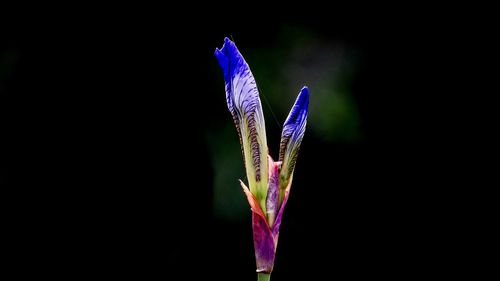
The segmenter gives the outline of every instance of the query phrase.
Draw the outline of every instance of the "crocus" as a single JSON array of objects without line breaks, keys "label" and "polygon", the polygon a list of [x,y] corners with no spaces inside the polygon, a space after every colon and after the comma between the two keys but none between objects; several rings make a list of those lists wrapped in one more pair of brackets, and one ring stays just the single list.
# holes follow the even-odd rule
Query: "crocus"
[{"label": "crocus", "polygon": [[257,85],[248,65],[234,43],[225,37],[223,48],[215,50],[215,55],[223,71],[226,94],[226,101],[236,127],[242,149],[249,188],[240,180],[241,185],[252,210],[253,235],[257,270],[260,279],[268,281],[273,268],[281,221],[289,195],[296,161],[300,145],[304,135],[308,110],[309,92],[307,87],[302,88],[284,124],[281,139],[279,154],[279,161],[275,162],[268,154],[268,148],[266,139],[265,122]]}]

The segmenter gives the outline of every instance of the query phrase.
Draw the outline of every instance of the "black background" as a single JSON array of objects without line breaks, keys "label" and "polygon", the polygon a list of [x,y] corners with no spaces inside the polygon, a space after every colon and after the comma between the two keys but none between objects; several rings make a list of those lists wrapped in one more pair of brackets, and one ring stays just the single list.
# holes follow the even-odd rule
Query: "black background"
[{"label": "black background", "polygon": [[430,155],[440,149],[434,126],[426,124],[430,111],[420,106],[431,100],[436,77],[432,76],[440,50],[436,40],[439,32],[427,33],[430,29],[418,17],[406,18],[406,14],[396,15],[336,11],[331,14],[303,13],[288,17],[270,13],[260,14],[254,21],[236,20],[221,10],[208,17],[185,16],[183,21],[172,19],[173,10],[165,13],[109,11],[86,16],[69,14],[53,20],[49,17],[27,26],[14,19],[2,52],[16,55],[15,68],[2,83],[3,147],[2,185],[13,191],[14,245],[20,250],[11,256],[11,261],[29,261],[36,275],[67,277],[126,277],[172,279],[177,276],[224,280],[255,280],[250,218],[238,224],[219,220],[211,214],[213,174],[207,146],[200,132],[205,132],[209,123],[224,122],[230,117],[225,104],[222,77],[213,54],[215,47],[221,47],[224,36],[232,36],[245,48],[271,45],[280,26],[295,24],[306,26],[326,38],[342,40],[359,49],[363,55],[359,73],[353,82],[353,95],[360,111],[365,138],[360,143],[334,145],[306,136],[299,159],[302,164],[293,185],[308,187],[294,189],[282,227],[273,280],[360,278],[373,277],[391,278],[422,277],[444,267],[448,256],[458,250],[450,246],[454,240],[443,230],[455,214],[448,209],[446,188],[428,180],[439,171],[439,159],[430,161]]}]

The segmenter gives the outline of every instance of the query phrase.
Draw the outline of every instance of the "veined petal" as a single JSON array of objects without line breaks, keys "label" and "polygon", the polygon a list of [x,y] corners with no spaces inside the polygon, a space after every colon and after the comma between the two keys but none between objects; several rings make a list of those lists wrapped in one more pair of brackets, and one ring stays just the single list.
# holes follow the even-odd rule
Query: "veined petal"
[{"label": "veined petal", "polygon": [[279,161],[282,161],[282,166],[280,174],[280,202],[283,202],[285,191],[293,174],[294,169],[300,145],[303,138],[307,121],[309,98],[309,90],[305,85],[301,90],[284,124],[282,133],[280,146]]},{"label": "veined petal", "polygon": [[215,55],[224,73],[226,96],[227,103],[237,129],[242,147],[250,190],[256,197],[262,209],[265,213],[266,204],[268,177],[267,143],[266,139],[265,124],[261,103],[256,83],[248,65],[234,43],[226,37],[223,46],[220,50],[216,48]]}]

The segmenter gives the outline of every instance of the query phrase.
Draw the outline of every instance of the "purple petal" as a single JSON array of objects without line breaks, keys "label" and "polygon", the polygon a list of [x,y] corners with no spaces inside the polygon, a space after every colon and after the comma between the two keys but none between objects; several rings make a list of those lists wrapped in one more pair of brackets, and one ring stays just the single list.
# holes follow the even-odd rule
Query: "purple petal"
[{"label": "purple petal", "polygon": [[270,155],[268,156],[269,162],[269,177],[268,190],[266,202],[266,212],[268,220],[269,225],[272,226],[275,220],[278,210],[279,204],[278,199],[279,201],[279,172],[280,162],[274,162]]},{"label": "purple petal", "polygon": [[285,195],[279,211],[272,229],[273,236],[277,244],[278,239],[279,235],[279,229],[281,224],[282,218],[284,211],[289,195],[289,188],[285,191]]},{"label": "purple petal", "polygon": [[252,221],[254,244],[255,253],[257,268],[257,272],[264,272],[271,273],[273,268],[276,249],[277,241],[277,237],[274,236],[267,222],[264,214],[255,197],[244,184],[240,179],[240,184],[246,196],[252,211]]},{"label": "purple petal", "polygon": [[267,145],[265,129],[265,123],[258,91],[256,83],[248,65],[234,43],[225,37],[223,48],[215,50],[215,55],[223,71],[225,81],[226,97],[229,110],[232,116],[238,132],[243,151],[249,184],[251,190],[265,205],[265,198],[267,194],[268,167],[267,158]]},{"label": "purple petal", "polygon": [[254,212],[252,214],[253,233],[255,253],[257,268],[257,272],[262,272],[271,273],[273,268],[275,256],[275,241],[267,223],[264,217]]}]

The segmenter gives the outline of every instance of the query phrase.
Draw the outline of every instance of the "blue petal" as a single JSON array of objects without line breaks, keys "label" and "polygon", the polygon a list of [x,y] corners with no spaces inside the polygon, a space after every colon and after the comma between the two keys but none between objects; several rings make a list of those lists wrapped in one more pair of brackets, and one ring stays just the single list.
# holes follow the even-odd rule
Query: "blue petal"
[{"label": "blue petal", "polygon": [[226,37],[224,41],[223,47],[219,50],[220,49],[216,48],[215,53],[215,55],[222,69],[224,74],[224,78],[227,82],[228,79],[229,71],[232,67],[228,64],[231,62],[233,66],[237,63],[237,60],[234,60],[230,61],[230,58],[242,57],[241,56],[234,43]]},{"label": "blue petal", "polygon": [[226,37],[224,40],[224,45],[220,50],[216,47],[215,55],[223,71],[226,88],[226,96],[228,107],[232,114],[239,119],[242,119],[244,115],[248,116],[257,110],[260,105],[259,95],[256,83],[248,65],[234,43]]},{"label": "blue petal", "polygon": [[268,167],[266,132],[265,131],[265,123],[259,94],[255,80],[248,65],[234,43],[225,37],[223,48],[215,50],[215,55],[223,71],[225,81],[226,97],[227,104],[232,116],[240,138],[240,142],[242,146],[250,189],[262,204],[265,211],[265,199],[267,195]]},{"label": "blue petal", "polygon": [[309,90],[305,85],[300,92],[284,124],[280,146],[279,161],[283,161],[280,178],[280,187],[281,189],[285,188],[293,172],[300,145],[304,135],[307,119],[309,100]]}]

